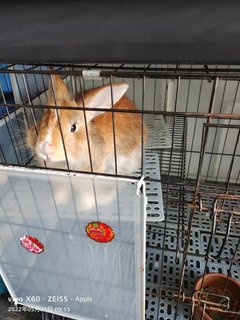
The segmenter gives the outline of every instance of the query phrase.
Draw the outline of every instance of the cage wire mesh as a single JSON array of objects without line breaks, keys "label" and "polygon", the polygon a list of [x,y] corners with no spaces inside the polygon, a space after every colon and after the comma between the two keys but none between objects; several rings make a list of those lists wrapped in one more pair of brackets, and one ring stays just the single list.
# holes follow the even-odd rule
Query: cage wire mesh
[{"label": "cage wire mesh", "polygon": [[[113,83],[125,83],[129,85],[126,94],[139,109],[134,111],[113,109],[103,110],[112,114],[112,120],[119,112],[141,116],[141,129],[146,125],[149,134],[146,142],[142,131],[139,146],[141,157],[138,170],[125,174],[117,170],[118,163],[114,119],[112,125],[114,152],[112,159],[115,163],[113,172],[101,172],[102,175],[130,177],[137,180],[144,174],[148,201],[147,207],[146,298],[146,319],[168,320],[173,319],[200,319],[204,312],[213,313],[222,319],[239,319],[239,307],[227,293],[226,288],[231,277],[240,283],[240,260],[240,195],[239,191],[240,173],[240,92],[239,88],[240,68],[236,66],[140,65],[13,65],[1,67],[1,86],[0,157],[1,163],[6,166],[10,165],[32,167],[41,167],[25,143],[26,131],[30,125],[34,128],[48,106],[48,86],[54,87],[54,74],[60,74],[72,95],[80,94],[84,102],[84,90],[109,84],[111,89],[111,106],[113,102]],[[208,296],[194,296],[196,280],[201,276],[205,276],[212,272],[226,275],[225,288],[218,292],[220,298],[213,292],[215,304],[213,307]],[[53,315],[42,313],[42,319],[53,319]],[[228,309],[224,303],[226,297],[231,300]],[[5,92],[10,83],[12,87],[12,94]],[[94,174],[98,174],[91,165],[88,171]],[[88,145],[89,161],[91,158],[91,146]],[[62,170],[71,170],[68,164]],[[54,104],[51,108],[58,110],[58,106]],[[47,163],[43,162],[42,167],[47,168]],[[59,122],[58,111],[55,110]],[[238,301],[240,296],[238,291],[237,297]]]}]

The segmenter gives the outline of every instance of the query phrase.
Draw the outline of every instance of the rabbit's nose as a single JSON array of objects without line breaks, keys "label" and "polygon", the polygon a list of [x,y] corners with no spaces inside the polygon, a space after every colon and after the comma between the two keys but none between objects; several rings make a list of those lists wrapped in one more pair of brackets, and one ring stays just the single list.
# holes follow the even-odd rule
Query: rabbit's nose
[{"label": "rabbit's nose", "polygon": [[44,145],[44,151],[46,155],[48,155],[52,154],[53,150],[53,145],[51,143],[47,142],[45,142]]}]

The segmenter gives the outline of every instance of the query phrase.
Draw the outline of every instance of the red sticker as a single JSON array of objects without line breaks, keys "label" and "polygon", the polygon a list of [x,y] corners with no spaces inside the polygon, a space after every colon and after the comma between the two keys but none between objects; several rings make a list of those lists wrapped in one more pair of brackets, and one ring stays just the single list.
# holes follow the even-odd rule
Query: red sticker
[{"label": "red sticker", "polygon": [[112,241],[115,235],[114,232],[110,226],[104,223],[97,221],[99,222],[92,222],[87,225],[86,230],[88,236],[95,241],[104,243]]},{"label": "red sticker", "polygon": [[31,236],[26,235],[21,238],[20,237],[20,242],[23,247],[28,251],[33,253],[38,254],[42,253],[44,251],[44,247],[42,243],[36,238]]}]

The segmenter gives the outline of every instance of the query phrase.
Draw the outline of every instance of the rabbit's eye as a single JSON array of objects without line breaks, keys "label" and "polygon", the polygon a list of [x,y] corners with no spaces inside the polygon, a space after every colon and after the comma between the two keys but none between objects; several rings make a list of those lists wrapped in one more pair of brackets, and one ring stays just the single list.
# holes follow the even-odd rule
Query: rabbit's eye
[{"label": "rabbit's eye", "polygon": [[78,125],[75,124],[71,125],[71,130],[70,128],[71,132],[75,132],[77,128],[77,126]]}]

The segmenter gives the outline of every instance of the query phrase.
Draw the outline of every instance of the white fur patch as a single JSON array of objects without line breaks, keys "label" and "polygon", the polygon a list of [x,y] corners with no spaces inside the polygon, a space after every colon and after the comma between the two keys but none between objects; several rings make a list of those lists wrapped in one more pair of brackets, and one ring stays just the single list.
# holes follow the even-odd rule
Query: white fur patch
[{"label": "white fur patch", "polygon": [[52,129],[50,128],[48,128],[46,137],[45,138],[45,142],[49,142],[47,143],[52,144]]},{"label": "white fur patch", "polygon": [[[142,149],[138,148],[132,151],[130,155],[126,156],[122,155],[117,155],[117,173],[120,175],[130,175],[134,172],[138,170],[139,170],[141,163],[141,150]],[[114,155],[112,155],[112,156],[105,160],[105,172],[108,173],[114,174],[115,172],[115,162]]]}]

